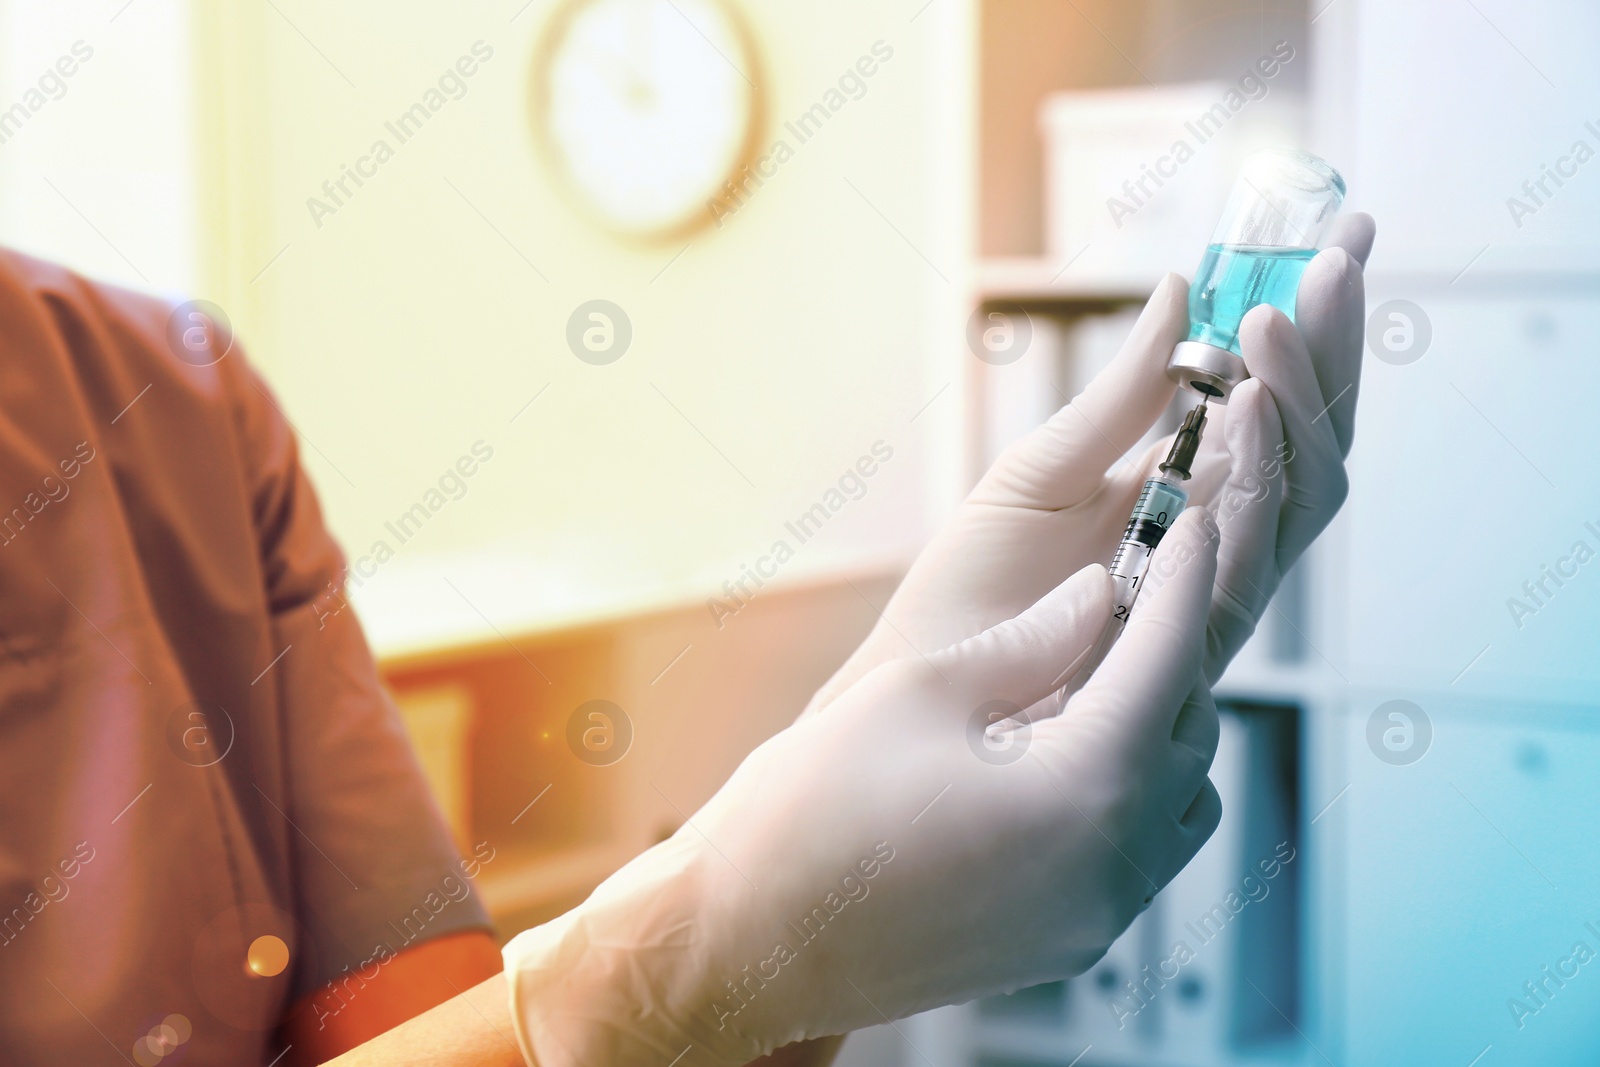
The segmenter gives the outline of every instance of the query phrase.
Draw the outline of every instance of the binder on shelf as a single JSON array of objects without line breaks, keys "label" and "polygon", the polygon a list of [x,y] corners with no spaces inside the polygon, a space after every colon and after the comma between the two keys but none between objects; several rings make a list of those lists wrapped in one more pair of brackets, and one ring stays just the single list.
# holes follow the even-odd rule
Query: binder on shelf
[{"label": "binder on shelf", "polygon": [[1210,841],[1160,896],[1161,950],[1152,970],[1159,1003],[1160,1047],[1195,1064],[1232,1064],[1251,1049],[1279,1039],[1298,1016],[1299,896],[1297,825],[1298,710],[1291,706],[1226,705],[1218,710],[1222,732],[1210,776],[1222,799],[1224,818]]}]

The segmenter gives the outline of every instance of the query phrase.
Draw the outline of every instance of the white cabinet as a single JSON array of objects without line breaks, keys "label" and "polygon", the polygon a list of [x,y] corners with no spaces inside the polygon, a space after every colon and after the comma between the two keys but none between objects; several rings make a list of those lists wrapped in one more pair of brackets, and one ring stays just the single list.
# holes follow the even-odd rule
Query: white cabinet
[{"label": "white cabinet", "polygon": [[1324,601],[1343,601],[1344,673],[1354,680],[1368,679],[1459,692],[1514,692],[1524,696],[1592,702],[1600,691],[1600,474],[1585,427],[1595,423],[1593,376],[1600,329],[1600,295],[1555,291],[1544,297],[1522,295],[1535,287],[1507,281],[1508,294],[1466,284],[1389,285],[1376,273],[1369,291],[1369,311],[1401,296],[1415,302],[1431,322],[1432,346],[1417,362],[1397,367],[1367,356],[1350,474],[1352,486],[1344,520],[1349,553],[1331,569],[1343,577],[1326,583]]},{"label": "white cabinet", "polygon": [[[1330,159],[1337,159],[1350,184],[1353,205],[1379,218],[1382,262],[1454,274],[1490,245],[1481,262],[1535,269],[1551,265],[1553,254],[1570,266],[1600,260],[1600,67],[1592,60],[1600,32],[1600,7],[1585,0],[1404,0],[1346,0],[1324,3],[1317,21],[1320,65],[1313,96]],[[1521,185],[1559,165],[1570,174],[1562,188],[1549,179],[1532,216],[1515,219],[1506,201],[1514,196],[1533,204]],[[1584,163],[1560,163],[1580,139],[1597,155]]]}]

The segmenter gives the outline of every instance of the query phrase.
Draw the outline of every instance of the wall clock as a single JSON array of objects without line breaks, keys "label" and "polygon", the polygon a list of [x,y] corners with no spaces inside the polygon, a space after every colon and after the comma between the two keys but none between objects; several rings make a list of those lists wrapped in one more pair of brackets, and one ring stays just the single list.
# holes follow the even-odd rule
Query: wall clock
[{"label": "wall clock", "polygon": [[728,0],[572,0],[554,14],[535,54],[531,98],[535,134],[558,180],[589,218],[612,232],[644,238],[674,238],[714,221],[708,202],[725,194],[725,187],[754,156],[761,130],[763,95],[754,41],[742,17]]}]

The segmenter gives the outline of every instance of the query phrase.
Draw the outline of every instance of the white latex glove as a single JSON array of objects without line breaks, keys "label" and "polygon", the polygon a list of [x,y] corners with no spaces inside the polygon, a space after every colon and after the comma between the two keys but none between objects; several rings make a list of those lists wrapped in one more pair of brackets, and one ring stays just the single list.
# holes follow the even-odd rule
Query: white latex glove
[{"label": "white latex glove", "polygon": [[736,1067],[795,1040],[845,1032],[946,1004],[1081,973],[1097,959],[1214,830],[1221,807],[1205,774],[1216,746],[1216,713],[1200,678],[1203,629],[1215,573],[1216,529],[1203,509],[1187,510],[1152,559],[1150,584],[1121,640],[1064,712],[986,748],[981,727],[1001,708],[1027,707],[1053,691],[1103,630],[1110,611],[1110,579],[1099,565],[1083,569],[1018,615],[952,647],[882,665],[840,695],[828,714],[806,717],[756,749],[715,796],[675,834],[621,869],[575,911],[513,939],[504,949],[519,1039],[529,1062],[540,1067]]},{"label": "white latex glove", "polygon": [[[1005,451],[914,564],[865,642],[811,701],[807,712],[818,711],[878,664],[959,641],[1015,615],[1073,572],[1095,561],[1108,564],[1144,481],[1154,473],[1171,440],[1107,473],[1165,411],[1176,388],[1164,371],[1174,345],[1188,336],[1187,281],[1170,273],[1156,289],[1120,354],[1073,402]],[[1214,682],[1251,633],[1284,574],[1338,510],[1348,490],[1343,462],[1350,448],[1365,321],[1363,269],[1376,230],[1370,216],[1357,213],[1335,220],[1326,248],[1309,263],[1298,290],[1295,325],[1270,305],[1249,312],[1240,331],[1242,352],[1253,377],[1235,389],[1226,405],[1214,405],[1190,488],[1191,503],[1208,504],[1226,533],[1207,630],[1206,677]]]}]

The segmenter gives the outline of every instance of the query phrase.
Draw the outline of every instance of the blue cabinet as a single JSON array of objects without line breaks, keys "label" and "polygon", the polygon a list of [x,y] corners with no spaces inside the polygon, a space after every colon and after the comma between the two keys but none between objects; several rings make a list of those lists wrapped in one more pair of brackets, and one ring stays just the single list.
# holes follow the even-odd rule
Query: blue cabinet
[{"label": "blue cabinet", "polygon": [[1600,1047],[1600,842],[1583,839],[1600,802],[1600,708],[1567,708],[1411,694],[1432,725],[1431,744],[1416,762],[1397,764],[1378,758],[1369,745],[1369,717],[1391,694],[1384,692],[1353,699],[1340,723],[1348,791],[1326,818],[1343,866],[1325,871],[1344,941],[1339,996],[1343,1003],[1343,1024],[1331,1027],[1333,1062],[1373,1066],[1471,1062],[1491,1045],[1483,1064],[1591,1065]]}]

